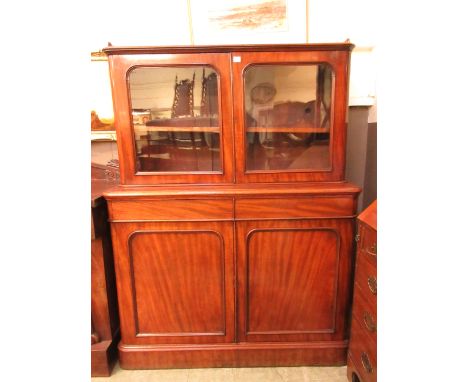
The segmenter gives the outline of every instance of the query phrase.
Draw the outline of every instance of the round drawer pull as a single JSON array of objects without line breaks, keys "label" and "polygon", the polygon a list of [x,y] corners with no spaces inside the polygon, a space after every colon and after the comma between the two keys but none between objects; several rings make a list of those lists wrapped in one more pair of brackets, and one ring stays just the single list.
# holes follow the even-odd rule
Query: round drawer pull
[{"label": "round drawer pull", "polygon": [[377,243],[373,243],[370,247],[367,248],[367,253],[372,256],[376,256],[377,254]]},{"label": "round drawer pull", "polygon": [[376,330],[376,325],[374,320],[370,313],[366,312],[364,312],[364,318],[363,316],[364,323],[367,329],[371,332],[375,332]]},{"label": "round drawer pull", "polygon": [[364,368],[368,373],[372,373],[373,370],[372,365],[367,354],[368,353],[363,352],[362,354],[361,352],[361,361]]},{"label": "round drawer pull", "polygon": [[369,276],[367,280],[368,286],[371,292],[375,295],[377,294],[377,281],[375,277]]}]

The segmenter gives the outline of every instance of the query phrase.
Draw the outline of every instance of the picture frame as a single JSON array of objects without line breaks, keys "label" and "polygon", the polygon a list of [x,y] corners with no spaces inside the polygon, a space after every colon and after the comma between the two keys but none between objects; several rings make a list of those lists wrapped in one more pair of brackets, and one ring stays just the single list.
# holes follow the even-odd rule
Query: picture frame
[{"label": "picture frame", "polygon": [[307,0],[228,0],[224,1],[208,0],[190,0],[189,10],[191,25],[191,40],[194,45],[237,44],[308,43],[307,7]]}]

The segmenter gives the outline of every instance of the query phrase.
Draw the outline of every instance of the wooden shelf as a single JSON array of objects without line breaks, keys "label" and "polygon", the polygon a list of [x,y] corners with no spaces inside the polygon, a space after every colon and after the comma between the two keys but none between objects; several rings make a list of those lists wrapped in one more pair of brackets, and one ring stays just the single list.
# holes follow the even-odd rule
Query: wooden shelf
[{"label": "wooden shelf", "polygon": [[327,128],[307,127],[289,127],[250,127],[246,129],[247,132],[254,133],[263,132],[284,133],[329,133],[331,129]]},{"label": "wooden shelf", "polygon": [[116,131],[111,131],[105,130],[107,131],[91,131],[91,141],[117,141],[116,136]]},{"label": "wooden shelf", "polygon": [[153,132],[206,132],[210,132],[219,133],[219,127],[212,127],[208,126],[204,127],[199,127],[195,126],[189,127],[185,127],[163,126],[146,126],[148,127],[136,128],[135,127],[135,131],[140,133]]}]

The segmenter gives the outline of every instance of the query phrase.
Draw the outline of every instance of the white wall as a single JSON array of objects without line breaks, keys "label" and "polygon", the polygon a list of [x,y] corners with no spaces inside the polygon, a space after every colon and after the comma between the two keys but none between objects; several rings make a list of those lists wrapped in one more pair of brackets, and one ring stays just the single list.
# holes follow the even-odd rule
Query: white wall
[{"label": "white wall", "polygon": [[308,16],[309,26],[308,40],[313,43],[318,42],[341,42],[348,39],[357,46],[352,53],[349,104],[353,106],[374,106],[376,97],[375,86],[376,79],[375,60],[376,34],[376,0],[309,0],[309,12]]},{"label": "white wall", "polygon": [[92,28],[94,29],[92,41],[90,41],[90,51],[97,51],[105,47],[109,41],[115,46],[136,45],[190,45],[190,27],[187,0],[170,0],[162,1],[136,0],[128,1],[116,0],[112,1],[107,0],[103,1],[97,1],[93,3],[92,11],[94,15]]},{"label": "white wall", "polygon": [[[376,31],[375,18],[376,12],[374,0],[308,0],[308,37],[304,36],[310,43],[327,42],[344,42],[347,38],[356,45],[352,55],[349,104],[357,106],[370,106],[375,105],[376,94],[375,89],[376,76],[375,63]],[[115,46],[130,45],[191,45],[191,34],[188,0],[171,0],[162,2],[142,0],[127,1],[117,0],[112,2],[106,1],[98,1],[93,6],[93,13],[100,22],[93,23],[94,32],[93,39],[90,43],[90,51],[97,51],[106,46],[109,41]]]},{"label": "white wall", "polygon": [[348,39],[359,47],[371,47],[376,45],[375,21],[376,11],[376,4],[375,0],[309,0],[309,42],[335,42],[344,41]]}]

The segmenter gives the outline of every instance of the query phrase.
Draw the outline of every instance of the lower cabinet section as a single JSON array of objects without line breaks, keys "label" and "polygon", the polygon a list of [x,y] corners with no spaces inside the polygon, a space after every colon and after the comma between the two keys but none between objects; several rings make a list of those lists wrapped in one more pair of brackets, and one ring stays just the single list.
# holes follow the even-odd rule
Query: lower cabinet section
[{"label": "lower cabinet section", "polygon": [[[272,219],[268,218],[185,221],[138,221],[124,220],[115,215],[112,227],[122,335],[119,350],[121,367],[128,369],[206,367],[330,365],[345,365],[347,356],[352,258],[354,230],[354,223],[351,212],[342,217],[310,218]],[[158,215],[141,200],[147,214]],[[157,203],[151,199],[152,208],[157,208]],[[182,211],[176,211],[174,216],[181,217]],[[132,216],[138,218],[138,211],[132,211]]]}]

